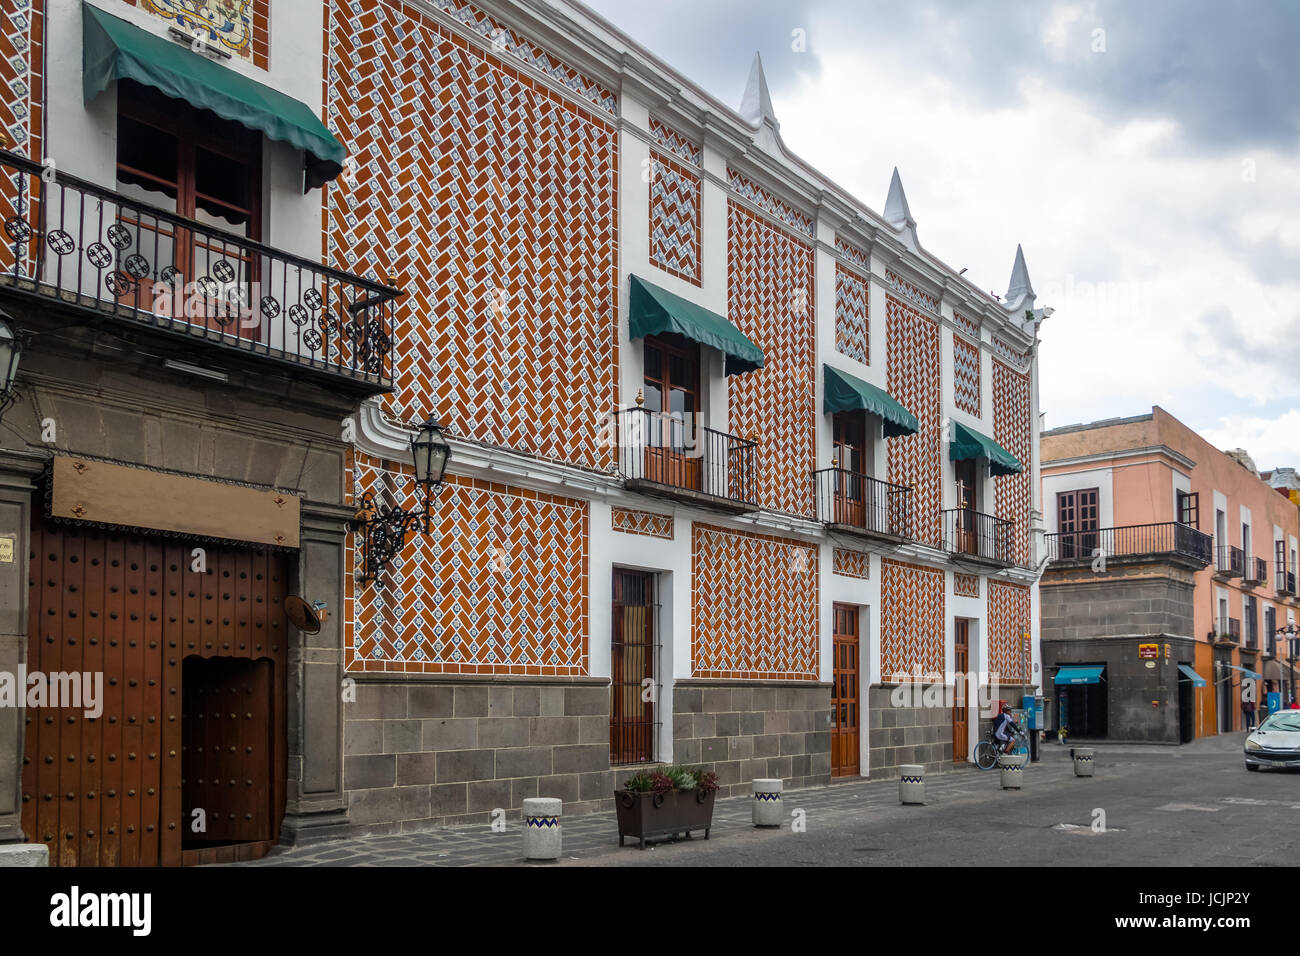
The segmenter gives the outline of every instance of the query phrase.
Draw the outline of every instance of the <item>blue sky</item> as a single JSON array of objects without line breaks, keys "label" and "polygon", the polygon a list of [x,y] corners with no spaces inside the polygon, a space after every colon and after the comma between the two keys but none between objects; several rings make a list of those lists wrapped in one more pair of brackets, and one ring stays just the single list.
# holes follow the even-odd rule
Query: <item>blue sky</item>
[{"label": "blue sky", "polygon": [[880,212],[893,166],[898,166],[922,244],[989,290],[1004,293],[1017,242],[1023,244],[1039,303],[1058,310],[1041,330],[1042,397],[1047,426],[1142,413],[1157,403],[1223,448],[1244,447],[1262,468],[1300,464],[1300,100],[1300,4],[1281,2],[1208,3],[1197,0],[1090,3],[818,0],[778,2],[589,0],[590,6],[721,100],[738,107],[753,53],[760,50],[786,145]]}]

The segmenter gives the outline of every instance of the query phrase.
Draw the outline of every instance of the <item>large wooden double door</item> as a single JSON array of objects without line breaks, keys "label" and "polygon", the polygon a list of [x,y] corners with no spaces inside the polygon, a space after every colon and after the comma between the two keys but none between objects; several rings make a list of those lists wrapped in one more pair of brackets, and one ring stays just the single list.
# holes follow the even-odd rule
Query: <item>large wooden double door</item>
[{"label": "large wooden double door", "polygon": [[[34,518],[30,546],[28,672],[90,686],[77,700],[48,698],[26,709],[21,825],[28,840],[48,845],[52,866],[170,865],[260,856],[277,837],[285,803],[287,622],[283,612],[287,568],[283,554],[214,545],[202,546],[203,571],[194,570],[196,542],[102,530]],[[91,700],[96,674],[102,680],[97,700]]]}]

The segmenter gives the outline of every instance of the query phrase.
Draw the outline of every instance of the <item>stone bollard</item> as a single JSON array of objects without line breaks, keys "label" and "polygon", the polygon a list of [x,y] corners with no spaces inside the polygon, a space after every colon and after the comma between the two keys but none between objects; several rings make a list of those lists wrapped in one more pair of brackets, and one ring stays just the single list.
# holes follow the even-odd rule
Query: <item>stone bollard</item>
[{"label": "stone bollard", "polygon": [[1023,760],[1017,756],[1011,755],[1003,755],[998,758],[998,765],[1000,769],[1002,790],[1018,790],[1022,788],[1024,775],[1023,766]]},{"label": "stone bollard", "polygon": [[562,800],[557,798],[527,798],[522,801],[522,811],[524,827],[524,844],[525,858],[531,860],[556,860],[560,858],[562,838],[560,819],[562,812]]},{"label": "stone bollard", "polygon": [[910,805],[923,805],[925,801],[924,768],[922,765],[901,765],[900,770],[900,780],[899,795],[901,804]]},{"label": "stone bollard", "polygon": [[755,778],[752,783],[752,822],[755,827],[780,827],[784,819],[782,792],[783,792],[783,780],[779,778]]},{"label": "stone bollard", "polygon": [[1094,750],[1090,748],[1072,748],[1071,752],[1073,759],[1074,772],[1076,777],[1090,777],[1094,775]]}]

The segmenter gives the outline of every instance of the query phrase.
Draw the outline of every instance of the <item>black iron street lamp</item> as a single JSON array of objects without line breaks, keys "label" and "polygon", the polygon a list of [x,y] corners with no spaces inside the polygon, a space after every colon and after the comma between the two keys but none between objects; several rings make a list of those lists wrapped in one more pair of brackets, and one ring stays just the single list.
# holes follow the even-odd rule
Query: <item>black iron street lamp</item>
[{"label": "black iron street lamp", "polygon": [[443,435],[443,427],[430,417],[419,428],[411,441],[411,456],[417,484],[423,489],[423,501],[418,509],[408,511],[386,504],[377,503],[373,493],[368,492],[362,499],[361,508],[350,524],[351,530],[361,533],[362,573],[359,580],[364,583],[373,580],[404,547],[408,532],[429,533],[431,490],[442,483],[447,462],[451,459],[451,450]]},{"label": "black iron street lamp", "polygon": [[13,403],[17,397],[15,386],[19,361],[28,339],[27,334],[14,328],[12,319],[6,312],[0,311],[0,417]]}]

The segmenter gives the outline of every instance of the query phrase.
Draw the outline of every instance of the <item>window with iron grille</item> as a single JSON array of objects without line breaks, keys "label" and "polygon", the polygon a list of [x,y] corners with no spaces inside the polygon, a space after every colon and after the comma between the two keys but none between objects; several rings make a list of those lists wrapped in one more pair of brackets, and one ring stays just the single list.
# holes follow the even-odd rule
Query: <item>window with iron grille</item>
[{"label": "window with iron grille", "polygon": [[657,742],[659,734],[660,652],[657,577],[651,573],[618,569],[614,571],[611,671],[610,741],[610,764],[630,764],[651,762],[657,759]]}]

